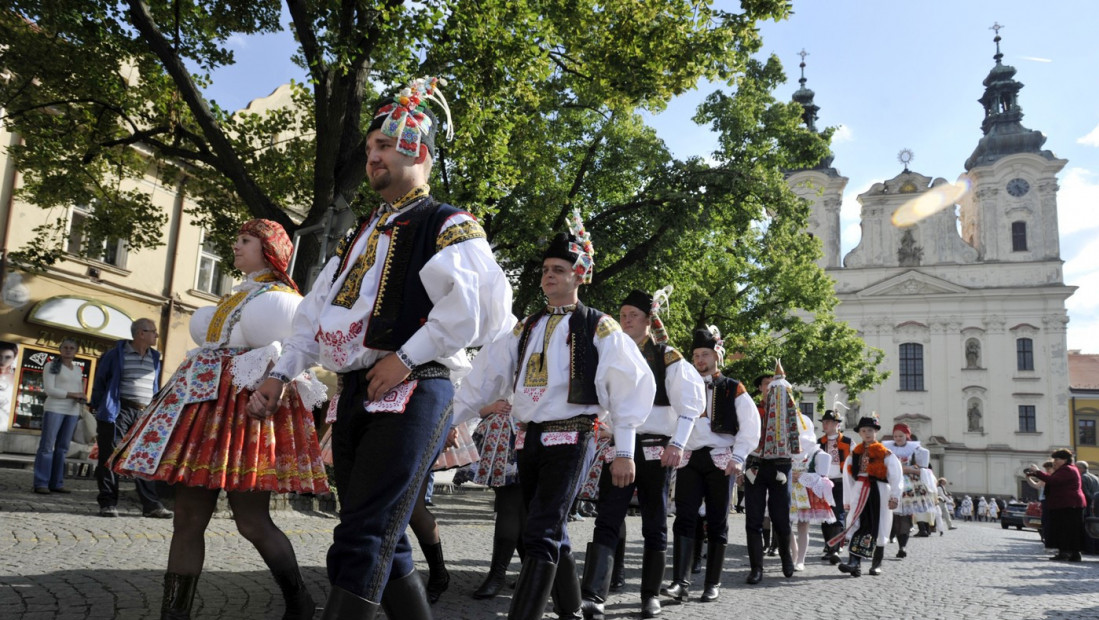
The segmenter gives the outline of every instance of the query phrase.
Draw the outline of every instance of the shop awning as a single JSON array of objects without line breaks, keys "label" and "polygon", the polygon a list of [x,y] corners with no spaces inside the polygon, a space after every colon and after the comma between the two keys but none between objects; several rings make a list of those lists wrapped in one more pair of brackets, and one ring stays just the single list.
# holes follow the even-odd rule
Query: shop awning
[{"label": "shop awning", "polygon": [[27,318],[27,322],[48,326],[61,328],[84,334],[110,339],[131,339],[130,327],[134,320],[126,312],[115,306],[98,300],[75,296],[56,296],[38,302],[30,311]]}]

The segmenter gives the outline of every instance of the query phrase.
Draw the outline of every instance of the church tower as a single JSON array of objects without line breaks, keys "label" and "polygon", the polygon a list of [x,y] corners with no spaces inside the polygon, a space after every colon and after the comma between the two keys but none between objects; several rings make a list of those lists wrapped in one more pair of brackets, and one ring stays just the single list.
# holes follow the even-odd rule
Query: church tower
[{"label": "church tower", "polygon": [[1058,186],[1055,176],[1067,162],[1042,149],[1046,138],[1041,132],[1025,128],[1021,122],[1023,115],[1017,96],[1023,85],[1014,79],[1015,68],[1002,64],[1000,26],[996,25],[994,66],[984,81],[985,91],[979,101],[986,112],[981,127],[984,135],[964,165],[971,185],[970,191],[960,202],[962,237],[977,250],[980,260],[991,263],[1028,263],[1059,260],[1059,242],[1056,200]]},{"label": "church tower", "polygon": [[[831,153],[813,169],[796,171],[788,175],[787,182],[796,195],[809,201],[811,205],[808,232],[823,242],[823,255],[816,263],[826,269],[840,269],[841,239],[840,212],[843,192],[848,180],[831,167],[833,157]],[[803,120],[810,130],[817,131],[815,124],[819,107],[814,102],[815,93],[806,87],[805,68],[805,57],[809,54],[802,49],[801,75],[799,81],[800,87],[791,97],[803,107]]]}]

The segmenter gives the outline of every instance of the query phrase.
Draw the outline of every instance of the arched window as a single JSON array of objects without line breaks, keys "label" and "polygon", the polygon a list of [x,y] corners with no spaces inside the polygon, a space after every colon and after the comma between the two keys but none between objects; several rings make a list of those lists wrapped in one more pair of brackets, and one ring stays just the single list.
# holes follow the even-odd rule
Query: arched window
[{"label": "arched window", "polygon": [[1026,222],[1022,221],[1016,221],[1011,223],[1012,239],[1012,247],[1014,252],[1022,252],[1027,251],[1027,229]]},{"label": "arched window", "polygon": [[923,353],[923,345],[916,343],[902,343],[900,347],[900,365],[899,370],[901,391],[924,391]]}]

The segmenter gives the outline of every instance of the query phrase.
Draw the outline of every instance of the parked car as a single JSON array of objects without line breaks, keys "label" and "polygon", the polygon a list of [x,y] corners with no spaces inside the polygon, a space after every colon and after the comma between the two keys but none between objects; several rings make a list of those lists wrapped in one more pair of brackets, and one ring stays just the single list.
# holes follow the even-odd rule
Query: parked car
[{"label": "parked car", "polygon": [[1021,530],[1026,526],[1027,502],[1012,500],[1008,502],[1003,511],[1000,519],[1002,529],[1007,529],[1010,527],[1016,527],[1016,529]]}]

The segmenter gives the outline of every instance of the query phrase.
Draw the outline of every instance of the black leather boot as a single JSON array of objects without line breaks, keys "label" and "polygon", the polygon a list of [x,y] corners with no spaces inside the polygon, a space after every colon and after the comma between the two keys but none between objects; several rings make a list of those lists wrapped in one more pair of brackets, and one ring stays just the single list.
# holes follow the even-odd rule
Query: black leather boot
[{"label": "black leather boot", "polygon": [[380,605],[352,593],[337,586],[332,586],[321,620],[374,620],[377,615]]},{"label": "black leather boot", "polygon": [[643,554],[641,584],[642,612],[642,618],[654,618],[662,612],[659,600],[659,591],[664,578],[666,562],[666,555],[664,550],[657,550],[645,549]]},{"label": "black leather boot", "polygon": [[710,602],[718,600],[723,565],[725,557],[726,545],[716,540],[711,540],[708,545],[707,554],[707,567],[705,581],[705,588],[701,598],[701,602]]},{"label": "black leather boot", "polygon": [[842,563],[837,566],[839,570],[844,573],[849,574],[853,577],[857,577],[861,576],[861,558],[851,553],[847,563]]},{"label": "black leather boot", "polygon": [[449,587],[450,577],[445,565],[441,541],[441,542],[422,548],[429,567],[429,577],[426,586],[427,595],[429,603],[434,604]]},{"label": "black leather boot", "polygon": [[497,596],[504,586],[507,569],[516,547],[514,539],[494,538],[492,556],[489,572],[481,586],[471,595],[475,599],[488,599]]},{"label": "black leather boot", "polygon": [[694,546],[694,539],[679,536],[675,536],[673,540],[673,574],[671,583],[660,592],[682,603],[688,599],[689,591],[688,570],[690,569]]},{"label": "black leather boot", "polygon": [[559,558],[553,586],[551,592],[554,604],[554,610],[560,619],[571,620],[582,620],[581,610],[582,600],[579,581],[574,558],[571,552],[562,550]]},{"label": "black leather boot", "polygon": [[876,547],[873,555],[871,569],[867,572],[872,576],[877,576],[881,574],[881,567],[883,560],[884,548],[881,546]]},{"label": "black leather boot", "polygon": [[587,547],[584,570],[580,586],[582,600],[581,609],[585,620],[604,620],[604,604],[607,598],[611,580],[613,556],[615,552],[611,548],[593,543],[589,543]]},{"label": "black leather boot", "polygon": [[515,591],[512,598],[508,616],[508,620],[538,620],[542,618],[550,592],[554,585],[557,565],[547,560],[528,556],[524,560]]},{"label": "black leather boot", "polygon": [[917,527],[918,531],[915,537],[930,537],[930,526],[925,522],[921,521],[917,523]]},{"label": "black leather boot", "polygon": [[610,586],[610,591],[615,592],[619,592],[625,585],[625,568],[624,561],[626,542],[624,537],[620,537],[614,555],[614,561]]},{"label": "black leather boot", "polygon": [[387,618],[399,618],[403,620],[432,620],[432,615],[425,586],[418,571],[414,570],[409,574],[397,579],[390,578],[382,594],[381,606],[386,613]]},{"label": "black leather boot", "polygon": [[773,540],[777,541],[777,550],[780,557],[783,575],[787,578],[793,577],[794,571],[794,564],[790,548],[790,533],[781,534],[775,531]]},{"label": "black leather boot", "polygon": [[747,532],[747,544],[750,566],[750,570],[745,583],[752,585],[757,584],[763,579],[763,566],[764,542],[763,538],[753,532]]},{"label": "black leather boot", "polygon": [[316,605],[309,593],[296,563],[292,568],[272,569],[272,573],[283,595],[285,603],[285,612],[282,620],[311,620],[314,616],[316,609]]},{"label": "black leather boot", "polygon": [[161,620],[189,620],[194,597],[197,587],[198,575],[184,575],[176,573],[166,572],[164,576],[164,588],[161,611]]}]

